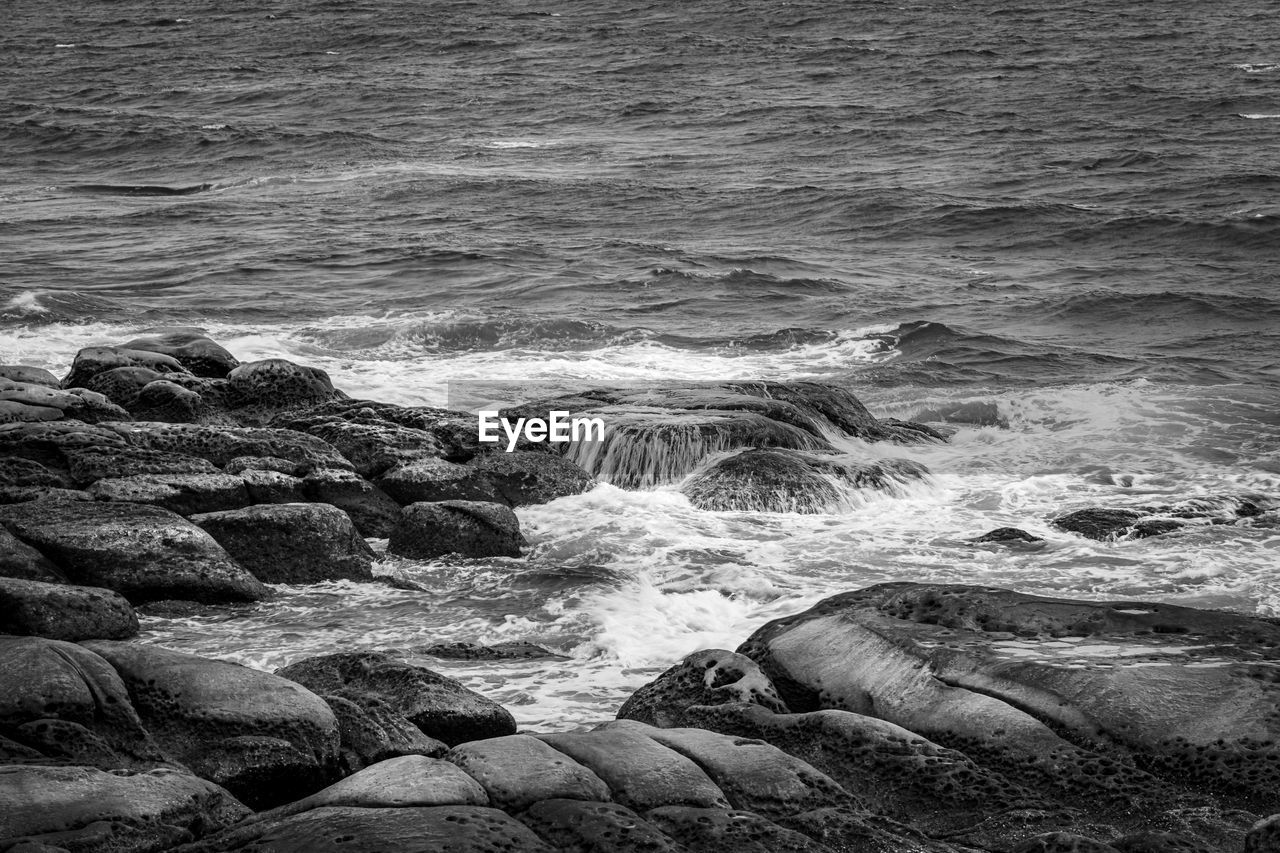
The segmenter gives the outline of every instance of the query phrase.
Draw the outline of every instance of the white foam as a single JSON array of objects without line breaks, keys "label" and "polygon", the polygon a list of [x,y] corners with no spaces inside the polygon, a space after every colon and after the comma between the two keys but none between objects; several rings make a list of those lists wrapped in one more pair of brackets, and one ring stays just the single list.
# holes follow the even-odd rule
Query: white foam
[{"label": "white foam", "polygon": [[1257,120],[1280,119],[1280,113],[1275,114],[1238,114],[1243,118],[1251,120]]}]

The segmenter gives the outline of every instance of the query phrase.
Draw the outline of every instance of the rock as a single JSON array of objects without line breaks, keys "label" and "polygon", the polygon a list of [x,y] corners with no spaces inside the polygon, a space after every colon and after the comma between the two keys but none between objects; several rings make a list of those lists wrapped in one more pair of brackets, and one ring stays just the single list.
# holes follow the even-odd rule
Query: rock
[{"label": "rock", "polygon": [[1021,545],[1044,542],[1043,539],[1019,528],[1011,527],[1002,527],[991,530],[980,536],[967,540],[973,543],[978,544],[992,543],[997,544]]},{"label": "rock", "polygon": [[143,475],[196,474],[218,474],[218,469],[205,459],[187,455],[125,446],[86,446],[67,449],[63,452],[71,478],[77,486],[84,486],[103,479],[122,478]]},{"label": "rock", "polygon": [[629,720],[620,720],[604,724],[600,729],[606,731],[618,729],[643,735],[693,760],[720,788],[733,806],[769,817],[794,813],[827,806],[853,805],[852,798],[838,783],[806,763],[765,742],[720,734],[694,728],[660,729]]},{"label": "rock", "polygon": [[1249,831],[1245,839],[1244,853],[1280,853],[1280,814],[1274,814],[1254,824]]},{"label": "rock", "polygon": [[335,390],[327,374],[318,368],[297,365],[284,359],[268,359],[240,364],[226,375],[230,395],[235,402],[237,419],[247,423],[263,423],[282,410],[318,403],[344,396]]},{"label": "rock", "polygon": [[489,798],[482,786],[453,763],[414,754],[385,760],[368,767],[300,801],[282,807],[283,811],[295,813],[309,809],[330,806],[345,806],[369,808],[394,808],[457,805],[488,806]]},{"label": "rock", "polygon": [[492,482],[473,466],[457,464],[433,457],[396,465],[377,478],[377,485],[395,500],[402,504],[455,500],[501,501]]},{"label": "rock", "polygon": [[70,641],[93,638],[124,639],[138,634],[138,620],[132,608],[121,595],[104,589],[8,578],[0,578],[0,633],[37,636]]},{"label": "rock", "polygon": [[124,446],[125,442],[112,428],[85,424],[75,420],[40,424],[24,423],[0,424],[0,456],[34,461],[49,469],[65,468],[64,450],[88,446]]},{"label": "rock", "polygon": [[19,365],[0,365],[0,379],[10,380],[16,382],[42,385],[52,388],[61,388],[61,381],[50,372],[42,368]]},{"label": "rock", "polygon": [[[68,642],[31,637],[0,637],[0,671],[4,671],[6,689],[0,692],[0,736],[29,748],[36,758],[23,759],[46,763],[61,761],[83,764],[99,764],[105,768],[149,769],[167,760],[165,754],[144,727],[118,674],[105,660],[81,646]],[[10,755],[6,763],[15,763]]]},{"label": "rock", "polygon": [[578,853],[683,853],[683,849],[629,808],[614,803],[588,802],[572,799],[548,799],[535,803],[519,816],[520,820],[557,850]]},{"label": "rock", "polygon": [[297,584],[339,579],[370,580],[374,553],[360,536],[347,514],[332,506],[324,504],[290,503],[251,506],[241,509],[195,515],[191,520],[211,535],[238,563],[264,582]]},{"label": "rock", "polygon": [[569,658],[532,643],[519,641],[485,645],[463,642],[430,645],[415,649],[413,653],[445,659],[466,660],[487,660],[546,659],[566,660]]},{"label": "rock", "polygon": [[518,451],[508,452],[496,452],[478,457],[470,463],[470,467],[493,488],[501,501],[511,506],[521,506],[546,503],[561,497],[576,495],[587,491],[595,486],[595,480],[578,465],[557,454],[538,451]]},{"label": "rock", "polygon": [[26,487],[67,488],[74,484],[64,473],[53,470],[38,462],[20,457],[0,457],[0,485]]},{"label": "rock", "polygon": [[207,408],[204,397],[196,390],[185,387],[177,382],[161,378],[150,382],[139,390],[130,408],[138,420],[171,423],[196,423],[204,420]]},{"label": "rock", "polygon": [[252,504],[281,504],[306,502],[307,492],[303,479],[271,470],[247,469],[237,475],[243,480]]},{"label": "rock", "polygon": [[0,400],[0,424],[18,423],[19,424],[55,421],[64,417],[63,411],[57,408],[45,406],[35,406],[18,401],[10,400]]},{"label": "rock", "polygon": [[722,853],[727,850],[736,853],[831,853],[828,848],[793,830],[786,829],[756,814],[746,811],[695,808],[683,806],[667,806],[645,813],[645,818],[681,845],[691,853]]},{"label": "rock", "polygon": [[249,814],[249,810],[216,785],[180,771],[160,769],[145,772],[105,771],[84,767],[23,767],[0,767],[0,844],[27,837],[37,843],[48,838],[48,849],[91,851],[164,851],[232,825]]},{"label": "rock", "polygon": [[682,484],[681,490],[697,508],[718,511],[821,513],[835,511],[850,504],[850,490],[869,488],[893,494],[902,494],[904,485],[927,474],[925,467],[907,460],[885,460],[864,464],[851,462],[842,457],[811,454],[782,449],[761,449],[746,451],[719,461]]},{"label": "rock", "polygon": [[538,735],[539,739],[590,770],[607,785],[616,801],[638,811],[669,805],[678,805],[726,809],[730,807],[724,793],[692,760],[637,731],[605,728],[583,733]]},{"label": "rock", "polygon": [[1165,832],[1143,832],[1123,837],[1113,843],[1113,847],[1123,853],[1217,853],[1221,848],[1204,844],[1175,833]]},{"label": "rock", "polygon": [[352,472],[336,470],[325,470],[311,473],[303,479],[303,490],[308,500],[331,504],[341,509],[349,515],[363,536],[378,538],[386,538],[400,521],[401,507],[380,489]]},{"label": "rock", "polygon": [[321,694],[337,718],[340,737],[340,770],[345,773],[351,773],[371,765],[401,756],[423,756],[438,757],[447,751],[448,745],[426,735],[405,717],[385,702],[372,697],[365,697],[358,703],[342,696],[330,694]]},{"label": "rock", "polygon": [[526,827],[497,809],[478,806],[445,806],[402,808],[330,807],[314,809],[279,820],[267,821],[255,826],[256,834],[232,829],[229,842],[221,836],[211,838],[208,842],[185,849],[182,853],[234,853],[238,851],[271,853],[463,853],[554,853]]},{"label": "rock", "polygon": [[1007,429],[1010,423],[1001,413],[997,404],[993,401],[977,400],[978,401],[955,402],[924,409],[914,415],[913,420],[919,422],[937,422],[978,426],[994,426]]},{"label": "rock", "polygon": [[0,578],[12,578],[50,583],[64,583],[68,580],[63,573],[40,552],[18,539],[5,528],[0,525]]},{"label": "rock", "polygon": [[239,365],[239,361],[225,349],[193,328],[156,329],[153,334],[126,342],[120,347],[127,350],[153,352],[171,357],[192,374],[199,377],[226,377],[228,373]]},{"label": "rock", "polygon": [[830,598],[803,614],[767,624],[738,649],[759,663],[792,710],[842,709],[876,716],[965,754],[1013,780],[1082,808],[1128,810],[1146,802],[1166,808],[1178,800],[1177,790],[1227,792],[1266,808],[1280,770],[1276,755],[1275,681],[1270,662],[1280,656],[1280,625],[1235,614],[1148,603],[1076,601],[1025,595],[992,588],[953,585],[890,583]]},{"label": "rock", "polygon": [[610,793],[604,782],[592,772],[540,740],[528,735],[513,735],[472,741],[456,746],[447,753],[445,758],[460,767],[486,789],[492,803],[508,811],[519,811],[539,801],[549,799],[568,799],[598,801],[609,801]]},{"label": "rock", "polygon": [[1089,838],[1066,832],[1054,832],[1039,835],[1029,839],[1015,849],[1015,853],[1119,853],[1115,847]]},{"label": "rock", "polygon": [[[139,395],[144,387],[173,375],[145,367],[129,366],[120,366],[114,368],[103,370],[86,379],[84,384],[86,389],[102,395],[111,402],[125,410],[131,412],[137,407]],[[120,420],[132,420],[127,417]]]},{"label": "rock", "polygon": [[353,422],[338,418],[328,418],[308,423],[304,431],[323,440],[338,449],[360,475],[367,478],[374,478],[398,466],[434,458],[442,449],[432,433],[396,424]]},{"label": "rock", "polygon": [[215,427],[192,424],[176,424],[141,421],[112,425],[113,431],[131,446],[166,451],[203,458],[220,467],[241,456],[283,458],[312,470],[330,469],[349,470],[350,465],[334,448],[317,438],[289,430],[254,427]]},{"label": "rock", "polygon": [[300,685],[280,677],[222,661],[211,660],[158,647],[108,641],[89,641],[83,645],[109,662],[121,676],[135,709],[157,742],[198,775],[222,785],[251,807],[273,806],[315,792],[335,779],[337,767],[339,738],[336,718],[325,701]]},{"label": "rock", "polygon": [[509,712],[496,703],[462,686],[459,682],[424,668],[411,665],[377,652],[350,652],[308,658],[278,670],[279,675],[304,685],[315,692],[341,696],[364,706],[372,699],[383,703],[409,720],[426,734],[449,745],[515,732],[515,723]]},{"label": "rock", "polygon": [[243,478],[213,472],[213,474],[147,474],[98,480],[85,489],[95,500],[154,505],[185,516],[246,507],[249,503],[249,495]]},{"label": "rock", "polygon": [[234,562],[209,535],[176,514],[162,508],[126,503],[40,501],[0,506],[0,526],[48,556],[68,578],[77,583],[115,590],[134,602],[171,598],[211,602],[260,600],[268,591],[259,581]]},{"label": "rock", "polygon": [[1133,530],[1137,522],[1143,517],[1143,513],[1135,510],[1117,509],[1101,509],[1093,508],[1071,512],[1054,518],[1050,521],[1055,527],[1101,541],[1118,538]]},{"label": "rock", "polygon": [[117,347],[88,347],[80,350],[75,357],[69,374],[62,381],[62,388],[93,387],[88,384],[91,379],[101,373],[120,367],[141,367],[160,373],[183,373],[187,372],[177,360],[169,356],[156,353]]},{"label": "rock", "polygon": [[245,456],[232,459],[223,466],[224,473],[242,476],[247,473],[253,471],[275,472],[292,477],[302,477],[308,473],[310,467],[306,464],[276,457],[262,457]]},{"label": "rock", "polygon": [[434,503],[417,503],[404,508],[399,522],[389,535],[388,553],[419,559],[432,559],[450,554],[473,558],[492,557],[519,557],[525,540],[519,529],[519,522],[512,510],[501,504],[470,501],[446,501]]},{"label": "rock", "polygon": [[1091,507],[1057,516],[1049,520],[1055,527],[1101,541],[1145,538],[1175,531],[1191,525],[1216,524],[1234,524],[1268,514],[1274,514],[1277,507],[1275,500],[1259,495],[1226,496],[1190,499],[1171,504],[1116,508]]},{"label": "rock", "polygon": [[778,713],[789,713],[771,682],[751,659],[725,650],[713,649],[693,653],[632,694],[617,712],[618,719],[628,719],[663,728],[685,726],[685,712],[690,706],[746,702],[762,706]]},{"label": "rock", "polygon": [[[36,383],[25,383],[0,378],[0,403],[10,407],[9,411],[19,413],[23,407],[29,409],[28,415],[19,415],[15,420],[54,420],[60,418],[70,418],[89,423],[111,420],[128,419],[128,413],[122,408],[114,404],[104,396],[85,389],[78,388],[63,390]],[[61,413],[54,417],[53,410]]]},{"label": "rock", "polygon": [[799,832],[812,840],[838,851],[846,850],[858,853],[976,853],[976,849],[968,846],[960,847],[937,841],[910,827],[879,816],[844,808],[826,807],[777,819],[778,825]]}]

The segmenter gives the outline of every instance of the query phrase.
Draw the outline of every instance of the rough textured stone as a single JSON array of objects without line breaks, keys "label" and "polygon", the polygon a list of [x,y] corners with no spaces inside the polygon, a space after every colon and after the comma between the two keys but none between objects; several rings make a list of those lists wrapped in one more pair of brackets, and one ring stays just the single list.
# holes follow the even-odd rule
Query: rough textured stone
[{"label": "rough textured stone", "polygon": [[84,486],[103,479],[131,477],[141,475],[200,474],[218,474],[218,469],[207,460],[187,455],[132,447],[108,446],[90,446],[65,450],[64,454],[72,481],[77,485]]},{"label": "rough textured stone", "polygon": [[853,798],[835,781],[806,763],[763,741],[725,735],[694,728],[660,729],[629,720],[620,720],[602,725],[604,731],[619,729],[643,735],[691,759],[717,784],[734,807],[767,816],[789,814],[826,806],[854,804]]},{"label": "rough textured stone", "polygon": [[388,552],[417,559],[432,559],[451,554],[467,557],[518,557],[525,540],[519,529],[518,519],[509,508],[501,504],[471,501],[444,501],[435,503],[417,503],[404,508],[399,522],[389,535]]},{"label": "rough textured stone", "polygon": [[600,729],[593,732],[538,735],[539,739],[591,770],[608,785],[614,800],[639,812],[665,805],[684,805],[711,808],[729,808],[729,803],[720,788],[690,759],[638,732],[619,729]]},{"label": "rough textured stone", "polygon": [[264,582],[297,584],[339,579],[370,580],[374,552],[359,535],[348,515],[335,507],[324,504],[291,503],[259,505],[228,511],[194,515],[191,520],[211,535],[238,563]]},{"label": "rough textured stone", "polygon": [[1093,839],[1066,832],[1055,832],[1041,834],[1028,839],[1015,849],[1015,853],[1119,853],[1115,847]]},{"label": "rough textured stone", "polygon": [[[5,690],[0,691],[0,736],[29,748],[28,759],[42,763],[59,760],[117,768],[150,769],[167,758],[145,728],[130,702],[126,687],[114,669],[101,657],[74,643],[30,637],[0,637],[0,672],[5,673]],[[2,758],[13,764],[14,753]]]},{"label": "rough textured stone", "polygon": [[333,469],[350,470],[350,464],[331,446],[317,438],[290,430],[255,427],[216,427],[202,425],[139,421],[112,425],[112,430],[131,446],[172,452],[203,458],[220,467],[239,457],[268,457],[285,459],[311,470]]},{"label": "rough textured stone", "polygon": [[344,396],[335,390],[327,374],[319,368],[298,365],[283,359],[267,359],[240,364],[226,375],[230,396],[234,400],[237,418],[246,423],[264,423],[282,410],[321,402]]},{"label": "rough textured stone", "polygon": [[37,636],[70,641],[93,638],[124,639],[138,634],[138,621],[133,609],[121,595],[106,589],[5,578],[0,578],[0,633]]},{"label": "rough textured stone", "polygon": [[436,757],[444,754],[448,748],[446,744],[427,735],[387,703],[372,697],[362,697],[360,702],[332,694],[321,694],[337,718],[340,736],[340,769],[347,773],[400,756],[418,755]]},{"label": "rough textured stone", "polygon": [[115,667],[127,687],[134,708],[157,741],[197,774],[227,788],[244,802],[255,807],[275,805],[314,792],[336,778],[339,739],[336,719],[325,701],[298,684],[270,674],[229,663],[202,658],[158,647],[107,641],[91,641],[84,644]]},{"label": "rough textured stone", "polygon": [[594,488],[595,480],[578,465],[555,453],[517,450],[509,453],[496,452],[476,457],[469,465],[478,475],[488,482],[501,501],[512,506],[520,506],[545,503],[561,497],[579,494]]},{"label": "rough textured stone", "polygon": [[691,853],[723,853],[728,850],[737,853],[831,853],[828,848],[793,830],[786,829],[756,814],[746,811],[695,808],[684,806],[666,806],[646,813],[644,817],[681,845]]},{"label": "rough textured stone", "polygon": [[549,799],[535,803],[520,815],[520,820],[556,849],[567,853],[682,853],[682,849],[669,838],[630,809],[616,803],[588,802],[572,799]]},{"label": "rough textured stone", "polygon": [[1280,853],[1280,814],[1274,814],[1259,821],[1253,825],[1246,836],[1245,853]]},{"label": "rough textured stone", "polygon": [[193,375],[201,377],[224,377],[240,363],[223,347],[202,334],[198,329],[177,327],[157,330],[152,334],[129,341],[121,345],[122,349],[159,353],[173,358]]},{"label": "rough textured stone", "polygon": [[331,504],[346,512],[364,536],[382,538],[388,537],[400,519],[401,508],[395,501],[375,486],[352,472],[339,470],[323,470],[308,474],[303,480],[303,488],[308,500]]},{"label": "rough textured stone", "polygon": [[80,350],[75,357],[70,372],[62,381],[62,388],[93,387],[88,384],[92,378],[99,374],[116,368],[127,367],[141,367],[161,373],[183,373],[187,372],[177,360],[167,355],[139,350],[132,350],[120,347],[89,347]]},{"label": "rough textured stone", "polygon": [[188,599],[208,602],[257,600],[268,594],[265,586],[233,561],[209,535],[172,512],[156,507],[124,503],[41,501],[0,507],[0,525],[49,556],[70,579],[81,584],[112,589],[135,601],[164,599]]},{"label": "rough textured stone", "polygon": [[59,470],[51,469],[36,461],[19,457],[0,457],[0,485],[11,486],[25,486],[59,488],[65,488],[74,484],[71,478]]},{"label": "rough textured stone", "polygon": [[105,771],[83,767],[0,767],[0,846],[19,838],[31,838],[37,843],[47,839],[50,848],[86,853],[90,851],[129,851],[133,853],[158,853],[231,825],[250,813],[226,791],[209,782],[175,770],[158,769],[145,772]]},{"label": "rough textured stone", "polygon": [[693,653],[632,694],[618,711],[617,718],[634,720],[658,727],[676,727],[685,725],[685,710],[694,705],[718,705],[730,702],[749,702],[780,713],[788,711],[769,680],[753,660],[726,650],[712,649]]},{"label": "rough textured stone", "polygon": [[542,800],[558,798],[597,801],[607,801],[611,798],[608,786],[590,770],[533,736],[519,734],[468,742],[454,747],[444,757],[457,765],[484,787],[493,803],[507,811],[516,812]]},{"label": "rough textured stone", "polygon": [[409,720],[427,735],[452,745],[476,739],[515,732],[515,723],[509,712],[496,703],[464,687],[455,680],[421,667],[411,665],[378,652],[352,652],[308,658],[280,669],[278,674],[301,684],[318,693],[338,695],[362,705],[377,699]]},{"label": "rough textured stone", "polygon": [[159,506],[182,515],[190,515],[215,512],[243,507],[249,504],[249,496],[244,480],[238,477],[217,473],[205,474],[147,474],[98,480],[85,490],[98,501],[124,502]]},{"label": "rough textured stone", "polygon": [[454,500],[500,501],[500,497],[492,482],[473,466],[463,465],[432,457],[396,465],[377,478],[377,485],[400,504]]},{"label": "rough textured stone", "polygon": [[0,365],[0,378],[25,383],[43,385],[52,388],[59,388],[61,384],[60,380],[52,373],[42,368],[20,365]]},{"label": "rough textured stone", "polygon": [[292,503],[306,502],[307,496],[304,482],[301,478],[271,470],[247,469],[237,474],[244,482],[252,504]]},{"label": "rough textured stone", "polygon": [[436,644],[420,647],[413,650],[417,654],[445,659],[468,660],[560,659],[567,660],[566,656],[557,654],[541,646],[523,641],[515,641],[485,645],[467,642],[459,642]]},{"label": "rough textured stone", "polygon": [[1043,542],[1043,539],[1019,528],[1011,527],[1000,527],[969,540],[976,544],[990,543],[1022,545]]},{"label": "rough textured stone", "polygon": [[1233,524],[1270,513],[1274,516],[1277,506],[1275,500],[1259,495],[1223,496],[1190,499],[1171,504],[1151,505],[1122,508],[1090,507],[1057,516],[1050,520],[1054,527],[1101,541],[1140,539],[1176,531],[1188,526],[1208,524]]},{"label": "rough textured stone", "polygon": [[68,579],[53,563],[37,550],[18,539],[5,528],[0,525],[0,577],[12,578],[51,583],[65,583]]}]

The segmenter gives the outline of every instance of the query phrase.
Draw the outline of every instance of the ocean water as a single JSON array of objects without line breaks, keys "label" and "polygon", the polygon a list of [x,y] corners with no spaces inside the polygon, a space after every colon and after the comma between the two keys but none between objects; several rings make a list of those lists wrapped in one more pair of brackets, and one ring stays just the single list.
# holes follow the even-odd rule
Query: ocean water
[{"label": "ocean water", "polygon": [[[451,379],[616,381],[816,378],[849,385],[878,416],[908,417],[968,402],[994,405],[995,423],[959,424],[948,446],[858,449],[922,461],[933,475],[898,495],[864,494],[837,513],[811,515],[699,512],[671,486],[631,492],[610,486],[518,513],[533,547],[525,558],[452,565],[384,559],[377,570],[415,580],[426,593],[347,583],[285,588],[273,603],[191,619],[146,618],[144,639],[270,669],[309,654],[361,647],[413,651],[430,642],[532,640],[565,656],[559,661],[464,663],[413,657],[499,699],[533,730],[571,729],[611,715],[629,692],[695,648],[736,646],[754,627],[836,592],[890,579],[977,582],[1083,598],[1132,597],[1280,615],[1280,531],[1273,518],[1132,542],[1095,543],[1051,529],[1048,516],[1068,509],[1280,490],[1280,32],[1270,3],[1178,0],[898,2],[405,2],[10,2],[0,42],[0,360],[65,370],[78,347],[127,339],[154,325],[199,325],[243,360],[279,356],[322,367],[351,395],[407,404],[444,404]],[[1046,537],[1040,550],[971,547],[964,539],[1009,524]]]}]

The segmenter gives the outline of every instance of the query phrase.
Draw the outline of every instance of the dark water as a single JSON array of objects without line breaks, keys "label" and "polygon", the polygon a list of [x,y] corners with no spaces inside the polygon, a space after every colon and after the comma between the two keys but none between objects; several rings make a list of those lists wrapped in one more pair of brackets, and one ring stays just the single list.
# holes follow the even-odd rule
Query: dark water
[{"label": "dark water", "polygon": [[[1280,489],[1280,145],[1280,32],[1272,3],[1131,2],[441,3],[14,2],[0,37],[0,359],[64,368],[78,346],[120,339],[152,324],[201,324],[244,359],[280,355],[324,366],[348,393],[400,402],[441,402],[447,379],[828,378],[853,382],[875,412],[903,417],[945,403],[994,402],[1007,426],[965,425],[949,449],[913,451],[936,475],[921,493],[841,515],[808,518],[696,512],[674,492],[627,493],[610,487],[521,515],[535,545],[528,560],[475,567],[387,565],[433,584],[428,599],[371,590],[298,591],[294,606],[216,625],[155,623],[156,638],[265,665],[359,640],[397,646],[411,638],[538,639],[574,655],[570,668],[458,670],[525,710],[523,720],[552,727],[602,713],[628,688],[698,645],[732,644],[763,619],[870,579],[975,578],[1074,595],[1137,595],[1275,613],[1280,540],[1268,527],[1189,534],[1175,543],[1084,544],[1044,526],[1046,514],[1086,503]],[[976,554],[955,541],[1006,522],[1049,536],[1049,554]]]}]

